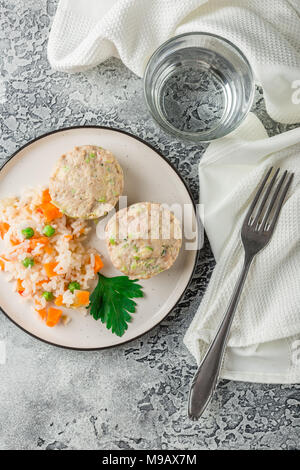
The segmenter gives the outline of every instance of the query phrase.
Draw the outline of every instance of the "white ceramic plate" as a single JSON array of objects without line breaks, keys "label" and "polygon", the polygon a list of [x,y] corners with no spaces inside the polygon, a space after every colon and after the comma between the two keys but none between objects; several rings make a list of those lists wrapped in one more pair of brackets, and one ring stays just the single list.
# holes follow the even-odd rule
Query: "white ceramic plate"
[{"label": "white ceramic plate", "polygon": [[[13,194],[18,196],[26,187],[47,184],[49,176],[55,163],[59,156],[74,147],[87,144],[98,145],[108,149],[116,156],[124,170],[125,182],[124,194],[128,196],[128,205],[139,201],[151,201],[171,204],[178,202],[182,208],[186,203],[192,208],[193,222],[189,217],[185,224],[185,232],[194,230],[195,215],[193,203],[188,190],[183,181],[170,164],[153,148],[139,139],[127,133],[110,128],[94,127],[78,127],[59,130],[42,136],[29,143],[16,152],[0,171],[0,198]],[[180,254],[172,268],[149,280],[142,281],[145,297],[137,300],[138,306],[126,333],[120,338],[110,332],[100,321],[95,321],[90,315],[84,316],[73,310],[68,311],[73,320],[67,326],[59,325],[53,328],[47,327],[33,310],[29,301],[23,301],[18,294],[13,292],[13,286],[6,282],[4,273],[0,273],[0,305],[4,313],[16,324],[24,330],[39,339],[58,346],[79,349],[98,349],[115,346],[133,340],[151,329],[163,320],[181,298],[192,276],[196,261],[197,251],[185,250],[184,242]],[[105,267],[102,271],[105,276],[121,275],[111,265],[104,242],[93,235],[90,242],[101,252]]]}]

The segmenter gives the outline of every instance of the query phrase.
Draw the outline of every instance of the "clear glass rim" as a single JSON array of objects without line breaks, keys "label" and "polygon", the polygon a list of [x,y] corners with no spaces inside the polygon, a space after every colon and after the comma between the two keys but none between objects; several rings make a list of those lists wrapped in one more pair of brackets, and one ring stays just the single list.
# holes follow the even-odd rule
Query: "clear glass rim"
[{"label": "clear glass rim", "polygon": [[[170,38],[159,46],[151,55],[147,62],[143,76],[143,87],[144,95],[147,107],[151,115],[155,121],[157,123],[167,132],[189,142],[209,142],[224,137],[238,128],[247,116],[252,106],[255,92],[255,85],[253,69],[244,53],[234,43],[223,37],[213,33],[195,31],[193,32],[183,33]],[[247,107],[242,116],[238,121],[224,132],[217,136],[209,136],[205,137],[210,131],[201,134],[197,133],[187,133],[179,130],[173,126],[166,120],[162,119],[155,111],[152,107],[150,102],[149,102],[146,90],[146,79],[148,75],[150,67],[156,57],[161,51],[163,48],[181,38],[188,37],[190,36],[207,36],[218,40],[231,48],[240,56],[247,66],[249,71],[249,76],[251,83],[251,91]]]}]

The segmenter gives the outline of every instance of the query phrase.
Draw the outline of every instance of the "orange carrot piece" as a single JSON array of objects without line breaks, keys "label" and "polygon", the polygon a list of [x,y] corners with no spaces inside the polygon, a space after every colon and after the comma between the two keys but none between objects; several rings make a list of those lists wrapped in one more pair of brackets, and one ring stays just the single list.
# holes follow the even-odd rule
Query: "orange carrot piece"
[{"label": "orange carrot piece", "polygon": [[29,240],[29,250],[32,250],[36,248],[38,244],[47,245],[49,243],[49,239],[46,237],[39,237],[37,238],[33,238]]},{"label": "orange carrot piece", "polygon": [[63,304],[63,297],[64,296],[60,295],[55,299],[55,302],[54,302],[56,306],[62,306]]},{"label": "orange carrot piece", "polygon": [[49,280],[45,279],[47,280],[43,280],[39,281],[36,283],[36,287],[40,287],[41,286],[45,283],[49,282]]},{"label": "orange carrot piece", "polygon": [[1,222],[0,225],[0,236],[3,240],[5,234],[7,233],[10,227],[10,225],[4,222]]},{"label": "orange carrot piece", "polygon": [[96,273],[100,271],[103,267],[104,265],[99,255],[95,255],[95,259],[94,272]]},{"label": "orange carrot piece", "polygon": [[48,327],[52,327],[56,325],[59,321],[62,315],[63,311],[59,309],[57,309],[53,307],[49,307],[47,317],[46,324]]},{"label": "orange carrot piece", "polygon": [[52,254],[53,251],[53,247],[50,245],[45,245],[44,249],[47,254]]},{"label": "orange carrot piece", "polygon": [[0,270],[4,271],[5,267],[5,263],[1,258],[0,260]]},{"label": "orange carrot piece", "polygon": [[36,307],[35,311],[36,310],[42,319],[42,320],[46,320],[45,319],[47,315],[47,313],[46,309],[37,309]]},{"label": "orange carrot piece", "polygon": [[21,279],[17,279],[17,292],[21,295],[23,294],[24,290],[25,290],[23,286],[22,281]]},{"label": "orange carrot piece", "polygon": [[48,222],[52,221],[53,219],[60,218],[63,216],[62,212],[54,205],[51,202],[47,202],[40,205],[37,210],[43,214],[47,221]]},{"label": "orange carrot piece", "polygon": [[89,303],[89,295],[90,295],[89,291],[79,290],[77,291],[75,291],[76,299],[76,300],[73,305],[74,307],[87,306]]},{"label": "orange carrot piece", "polygon": [[13,246],[16,246],[21,244],[22,243],[21,241],[16,239],[12,237],[10,237],[10,241]]},{"label": "orange carrot piece", "polygon": [[65,235],[64,237],[68,240],[72,240],[73,238],[73,236],[71,235]]},{"label": "orange carrot piece", "polygon": [[49,189],[45,189],[42,193],[42,203],[46,203],[51,202],[51,197],[49,191]]},{"label": "orange carrot piece", "polygon": [[58,263],[56,262],[48,262],[50,263],[45,263],[44,266],[45,271],[48,277],[50,278],[58,275],[58,273],[54,271],[54,270]]},{"label": "orange carrot piece", "polygon": [[36,245],[37,243],[44,244],[48,244],[49,242],[49,241],[48,237],[44,236],[40,236],[42,237],[33,238],[29,241],[35,241]]}]

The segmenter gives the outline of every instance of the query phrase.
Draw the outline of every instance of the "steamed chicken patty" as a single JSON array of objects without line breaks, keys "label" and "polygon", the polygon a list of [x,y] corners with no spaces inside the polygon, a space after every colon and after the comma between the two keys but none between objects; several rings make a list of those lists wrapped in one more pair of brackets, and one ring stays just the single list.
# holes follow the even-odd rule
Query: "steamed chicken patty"
[{"label": "steamed chicken patty", "polygon": [[171,267],[177,258],[182,242],[182,233],[180,223],[173,213],[158,203],[143,202],[145,203],[137,203],[121,210],[114,215],[109,221],[105,230],[106,241],[110,257],[113,264],[117,269],[132,278],[147,279]]},{"label": "steamed chicken patty", "polygon": [[49,187],[52,201],[62,212],[71,217],[78,218],[91,219],[101,217],[110,211],[116,204],[123,190],[123,171],[116,159],[111,152],[100,147],[91,145],[77,147],[60,157],[52,174]]}]

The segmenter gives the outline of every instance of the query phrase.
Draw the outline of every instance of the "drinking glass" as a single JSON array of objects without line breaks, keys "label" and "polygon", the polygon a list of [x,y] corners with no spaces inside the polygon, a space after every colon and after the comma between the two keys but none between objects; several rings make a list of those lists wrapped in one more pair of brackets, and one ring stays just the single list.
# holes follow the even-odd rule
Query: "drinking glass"
[{"label": "drinking glass", "polygon": [[199,32],[194,32],[173,37],[158,48],[151,57],[146,67],[144,75],[144,92],[147,104],[152,115],[162,128],[180,138],[198,142],[203,141],[211,141],[226,135],[238,127],[245,118],[252,105],[255,87],[252,69],[247,59],[237,46],[217,35]]}]

